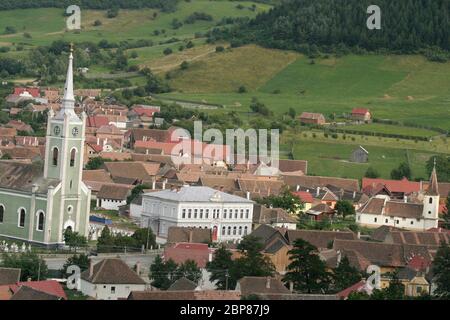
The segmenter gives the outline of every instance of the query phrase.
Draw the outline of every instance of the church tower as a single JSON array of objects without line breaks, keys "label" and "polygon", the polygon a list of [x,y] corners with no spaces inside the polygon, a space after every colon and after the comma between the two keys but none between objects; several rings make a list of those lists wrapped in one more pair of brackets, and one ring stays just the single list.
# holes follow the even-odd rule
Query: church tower
[{"label": "church tower", "polygon": [[57,236],[58,242],[63,242],[62,232],[68,228],[86,235],[87,231],[86,221],[81,221],[80,218],[85,220],[86,210],[86,196],[90,197],[90,190],[86,187],[82,181],[83,157],[84,153],[85,131],[86,116],[84,111],[80,119],[75,112],[75,100],[73,82],[73,50],[71,47],[66,80],[61,108],[56,114],[50,109],[47,126],[46,145],[44,173],[44,179],[59,180],[60,184],[55,188],[52,202],[53,212],[51,216],[51,220],[57,220],[56,229],[51,232],[58,232],[51,237]]},{"label": "church tower", "polygon": [[435,163],[433,170],[431,174],[429,185],[427,190],[425,193],[423,203],[424,204],[423,211],[423,217],[426,219],[432,219],[436,220],[436,228],[437,226],[437,221],[439,217],[439,205],[440,197],[438,187],[438,183]]}]

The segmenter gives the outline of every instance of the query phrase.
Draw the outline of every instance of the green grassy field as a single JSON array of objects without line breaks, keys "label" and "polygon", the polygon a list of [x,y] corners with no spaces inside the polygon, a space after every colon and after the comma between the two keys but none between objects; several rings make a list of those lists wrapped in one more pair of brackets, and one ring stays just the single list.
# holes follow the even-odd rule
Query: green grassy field
[{"label": "green grassy field", "polygon": [[[347,56],[340,58],[318,59],[314,65],[310,64],[309,60],[302,56],[282,70],[260,87],[245,94],[240,94],[223,90],[211,92],[209,88],[217,88],[221,80],[220,76],[215,79],[216,84],[211,84],[205,88],[203,92],[185,93],[185,89],[190,90],[191,86],[185,88],[183,79],[174,79],[175,88],[182,92],[175,92],[167,95],[176,98],[211,102],[222,104],[231,109],[247,111],[251,97],[256,96],[277,114],[281,114],[294,107],[298,114],[304,111],[320,112],[325,115],[349,113],[352,108],[360,106],[368,107],[376,118],[409,122],[441,128],[446,130],[450,129],[450,81],[448,76],[450,72],[450,63],[433,63],[420,56],[384,56],[368,55],[366,56]],[[235,75],[236,80],[240,78],[240,64],[231,64],[222,67]],[[180,74],[180,78],[187,79],[200,71],[194,69]],[[255,59],[250,52],[241,60]],[[240,104],[244,108],[235,108]],[[246,50],[241,48],[233,50]]]},{"label": "green grassy field", "polygon": [[380,133],[387,133],[407,136],[422,137],[431,137],[439,135],[437,132],[430,130],[419,128],[415,128],[403,126],[383,124],[377,123],[370,123],[372,124],[352,125],[344,126],[338,128],[343,130],[360,131]]},{"label": "green grassy field", "polygon": [[369,151],[369,163],[350,163],[349,159],[352,151],[356,149],[359,145],[343,144],[328,142],[321,142],[302,140],[297,140],[294,149],[294,155],[295,159],[304,159],[309,161],[309,174],[332,176],[336,176],[360,179],[370,166],[375,168],[383,178],[390,178],[390,172],[402,162],[407,162],[410,164],[414,178],[422,178],[427,179],[427,175],[425,167],[425,162],[434,154],[415,150],[399,149],[367,145],[362,145]]},{"label": "green grassy field", "polygon": [[[118,17],[111,19],[106,18],[105,11],[87,10],[81,10],[82,28],[81,32],[66,32],[66,24],[62,9],[47,8],[39,9],[27,9],[4,11],[0,11],[0,45],[10,45],[14,43],[25,43],[31,45],[44,45],[59,39],[64,39],[70,41],[92,41],[97,42],[103,39],[107,39],[111,42],[115,42],[127,40],[150,39],[158,41],[174,37],[181,38],[192,38],[195,32],[206,32],[224,17],[254,17],[257,13],[270,9],[269,5],[247,1],[214,1],[214,5],[209,0],[191,0],[190,2],[180,1],[177,10],[172,13],[163,13],[158,11],[156,18],[152,17],[156,10],[149,9],[135,10],[120,10]],[[174,18],[183,21],[194,12],[204,12],[209,14],[213,17],[214,21],[197,21],[192,24],[184,24],[181,28],[174,30],[170,24]],[[1,34],[7,25],[16,27],[17,33],[12,35]],[[157,36],[152,33],[163,28],[166,32]],[[100,20],[102,25],[96,27],[92,25],[96,20]],[[23,36],[26,31],[33,37],[29,40]],[[244,9],[236,9],[237,3],[243,4]],[[249,9],[253,4],[257,5],[255,12]]]}]

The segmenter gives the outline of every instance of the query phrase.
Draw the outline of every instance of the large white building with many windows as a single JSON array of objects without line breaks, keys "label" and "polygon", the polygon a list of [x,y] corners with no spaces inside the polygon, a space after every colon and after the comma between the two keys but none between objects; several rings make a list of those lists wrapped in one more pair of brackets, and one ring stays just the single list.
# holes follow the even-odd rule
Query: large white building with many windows
[{"label": "large white building with many windows", "polygon": [[147,193],[143,195],[141,227],[150,227],[157,237],[163,238],[167,238],[169,228],[174,226],[181,227],[207,228],[212,230],[212,238],[214,242],[237,241],[251,232],[253,213],[253,201],[237,196],[225,193],[208,187],[200,186],[186,186],[176,189]]}]

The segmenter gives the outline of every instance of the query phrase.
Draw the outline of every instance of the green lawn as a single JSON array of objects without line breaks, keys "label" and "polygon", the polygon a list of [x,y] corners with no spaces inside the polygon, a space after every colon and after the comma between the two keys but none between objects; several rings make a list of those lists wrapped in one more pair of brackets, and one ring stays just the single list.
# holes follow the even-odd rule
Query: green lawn
[{"label": "green lawn", "polygon": [[[442,128],[448,130],[450,126],[450,63],[433,63],[420,56],[378,56],[374,55],[358,56],[351,55],[340,58],[319,59],[312,65],[307,58],[300,56],[297,61],[288,65],[259,88],[244,94],[210,91],[209,88],[217,88],[222,77],[215,77],[216,84],[205,87],[202,92],[188,93],[184,92],[185,86],[175,87],[179,91],[167,95],[176,98],[223,104],[229,109],[246,112],[252,97],[256,96],[277,114],[281,114],[293,107],[299,115],[302,111],[320,112],[327,116],[332,114],[341,115],[349,112],[355,107],[366,107],[371,110],[375,118],[402,121]],[[233,73],[236,83],[241,78],[239,64],[228,64],[228,73]],[[198,70],[185,71],[183,75],[187,80]],[[250,52],[242,61],[255,59]]]},{"label": "green lawn", "polygon": [[373,123],[371,124],[353,125],[338,127],[339,129],[355,131],[360,131],[380,133],[393,134],[408,136],[423,137],[430,137],[435,136],[440,134],[437,132],[425,129],[394,125],[383,124],[377,123]]},{"label": "green lawn", "polygon": [[[66,23],[63,14],[64,10],[55,8],[9,10],[11,11],[0,11],[0,45],[23,42],[35,45],[48,44],[57,39],[64,39],[70,41],[92,41],[97,42],[104,38],[111,42],[118,41],[145,39],[151,39],[157,42],[166,39],[174,37],[181,38],[192,38],[195,32],[205,32],[215,25],[223,17],[253,17],[258,13],[270,9],[269,5],[247,1],[214,1],[213,5],[209,0],[191,0],[190,2],[180,1],[177,10],[172,13],[164,13],[152,9],[130,10],[120,10],[118,17],[111,19],[106,18],[105,11],[87,10],[81,10],[82,28],[81,32],[66,32]],[[174,30],[171,25],[172,20],[176,17],[179,21],[183,21],[194,12],[204,12],[209,14],[213,17],[214,21],[198,21],[192,24],[184,24],[181,28]],[[12,26],[16,28],[18,34],[8,35],[2,34],[6,26]],[[158,36],[153,35],[154,31],[163,29],[167,32]],[[103,25],[96,27],[92,26],[95,20],[100,20]],[[22,36],[26,32],[32,35],[32,39],[27,39]],[[257,6],[255,11],[248,10],[253,3]],[[246,8],[241,10],[235,7],[240,3]],[[154,12],[157,12],[157,18],[153,17]]]},{"label": "green lawn", "polygon": [[350,155],[360,144],[342,144],[330,142],[323,142],[303,140],[296,140],[294,147],[294,158],[297,159],[309,160],[309,174],[317,175],[332,176],[360,179],[369,167],[375,168],[383,178],[390,178],[390,172],[402,162],[408,162],[409,156],[409,163],[412,169],[414,178],[427,178],[425,163],[434,153],[424,152],[417,150],[409,150],[375,146],[362,144],[369,153],[369,163],[353,163],[349,162]]}]

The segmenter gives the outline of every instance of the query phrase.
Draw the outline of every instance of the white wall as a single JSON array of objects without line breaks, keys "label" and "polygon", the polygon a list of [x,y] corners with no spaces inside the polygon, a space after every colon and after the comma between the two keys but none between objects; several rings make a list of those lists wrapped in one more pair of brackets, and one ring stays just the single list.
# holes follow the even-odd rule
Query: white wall
[{"label": "white wall", "polygon": [[[145,284],[141,285],[131,284],[120,285],[112,284],[93,284],[81,279],[81,292],[84,294],[99,300],[117,300],[120,298],[127,298],[132,291],[143,291],[147,288]],[[110,292],[113,286],[115,289],[115,293]]]},{"label": "white wall", "polygon": [[[143,200],[142,219],[141,226],[148,226],[148,219],[150,219],[150,225],[155,234],[161,237],[167,237],[168,227],[175,226],[184,227],[207,228],[212,229],[217,226],[218,241],[233,241],[243,239],[245,227],[247,227],[247,234],[251,233],[252,229],[253,207],[253,203],[231,203],[203,202],[187,202],[181,203],[162,200],[144,196]],[[238,215],[236,219],[234,210],[238,210]],[[227,217],[223,217],[225,209],[227,212]],[[231,234],[228,234],[228,227],[231,227]],[[223,227],[225,227],[226,233],[222,234]],[[232,218],[228,215],[232,209]],[[239,227],[243,231],[239,235]],[[195,210],[197,210],[197,217],[195,217]],[[216,210],[216,217],[214,217],[214,210]],[[191,210],[191,214],[189,219],[189,210]],[[201,219],[201,210],[203,210],[203,214]],[[241,210],[243,210],[243,214],[241,219]],[[185,214],[183,218],[183,210],[185,210]],[[208,209],[208,217],[205,217]],[[248,216],[245,214],[248,209]],[[236,227],[236,233],[233,232]]]},{"label": "white wall", "polygon": [[130,216],[134,218],[141,218],[143,206],[142,205],[138,205],[131,203],[130,206]]},{"label": "white wall", "polygon": [[415,231],[421,231],[437,227],[438,225],[438,220],[432,220],[421,218],[420,221],[416,219],[397,217],[393,217],[382,215],[376,215],[356,213],[356,223],[366,226],[373,227],[377,227],[385,225]]},{"label": "white wall", "polygon": [[100,207],[107,210],[119,210],[119,206],[125,205],[127,204],[126,200],[121,200],[123,201],[118,200],[100,199],[99,198],[100,203]]}]

